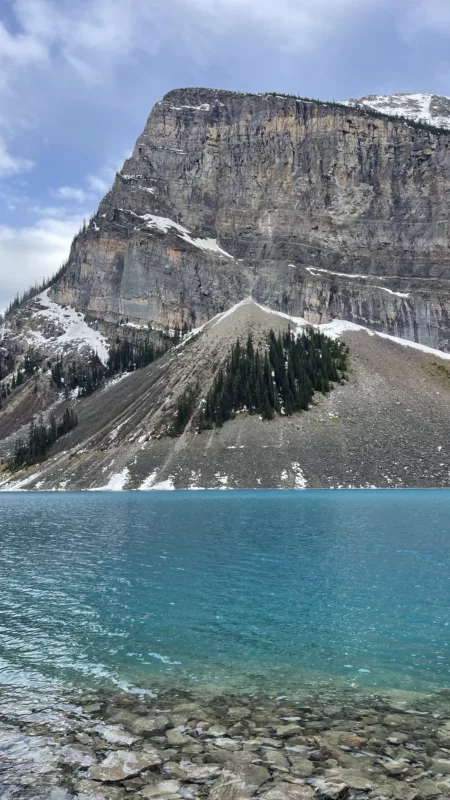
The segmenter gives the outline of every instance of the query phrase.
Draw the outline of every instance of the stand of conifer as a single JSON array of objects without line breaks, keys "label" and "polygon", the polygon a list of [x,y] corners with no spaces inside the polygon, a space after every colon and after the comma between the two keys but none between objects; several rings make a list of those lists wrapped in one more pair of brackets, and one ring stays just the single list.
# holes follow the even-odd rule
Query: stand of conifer
[{"label": "stand of conifer", "polygon": [[243,410],[251,414],[258,414],[267,419],[272,419],[276,413],[289,415],[307,409],[315,392],[328,393],[332,387],[332,382],[343,381],[346,376],[348,349],[343,343],[332,340],[312,328],[295,337],[290,330],[277,337],[271,330],[268,339],[268,347],[262,352],[254,347],[250,334],[246,346],[242,347],[238,338],[224,367],[219,370],[205,401],[200,420],[200,429],[209,429],[235,417],[237,412]]},{"label": "stand of conifer", "polygon": [[16,444],[13,457],[7,462],[7,466],[11,471],[15,471],[24,467],[38,463],[44,460],[49,449],[57,440],[66,434],[78,424],[77,416],[72,409],[66,408],[64,412],[62,420],[58,423],[53,415],[50,418],[49,426],[43,425],[42,416],[37,424],[33,421],[30,425],[28,436],[26,439],[19,439]]}]

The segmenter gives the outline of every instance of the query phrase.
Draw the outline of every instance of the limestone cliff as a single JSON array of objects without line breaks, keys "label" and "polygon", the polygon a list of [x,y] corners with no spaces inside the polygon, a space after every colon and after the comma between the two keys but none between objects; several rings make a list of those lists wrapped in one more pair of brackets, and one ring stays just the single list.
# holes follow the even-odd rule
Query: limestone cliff
[{"label": "limestone cliff", "polygon": [[449,346],[450,215],[450,137],[354,108],[271,95],[253,95],[202,89],[173,90],[155,105],[133,151],[85,232],[75,239],[66,272],[55,287],[54,299],[115,323],[125,316],[138,322],[173,323],[186,319],[195,326],[248,295],[274,308],[317,321],[340,316],[447,350]]}]

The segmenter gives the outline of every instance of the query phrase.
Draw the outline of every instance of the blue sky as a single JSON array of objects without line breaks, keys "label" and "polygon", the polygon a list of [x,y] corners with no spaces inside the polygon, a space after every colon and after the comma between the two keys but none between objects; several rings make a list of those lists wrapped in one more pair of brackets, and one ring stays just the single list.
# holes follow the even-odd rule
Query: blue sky
[{"label": "blue sky", "polygon": [[206,86],[240,90],[289,92],[326,99],[343,99],[373,93],[411,91],[450,94],[450,0],[75,0],[0,0],[0,310],[17,291],[54,272],[67,256],[72,238],[84,218],[93,212],[144,125],[153,104],[169,89],[182,86]]}]

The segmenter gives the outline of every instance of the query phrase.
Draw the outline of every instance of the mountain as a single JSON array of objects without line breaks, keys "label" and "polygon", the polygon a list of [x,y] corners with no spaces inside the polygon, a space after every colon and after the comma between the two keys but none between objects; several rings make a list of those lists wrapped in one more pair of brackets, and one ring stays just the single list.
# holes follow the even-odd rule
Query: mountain
[{"label": "mountain", "polygon": [[271,95],[259,96],[201,89],[171,91],[153,108],[142,135],[88,227],[75,240],[66,270],[54,288],[54,300],[115,323],[125,316],[139,324],[181,324],[185,319],[196,326],[250,294],[260,303],[320,323],[338,316],[442,349],[448,349],[449,337],[450,213],[447,200],[450,187],[449,136],[356,108]]},{"label": "mountain", "polygon": [[[204,89],[173,90],[156,104],[134,149],[95,214],[73,242],[68,262],[47,288],[11,311],[0,329],[0,456],[4,459],[3,488],[199,487],[402,486],[450,485],[449,466],[443,448],[449,432],[450,244],[450,135],[421,122],[409,122],[361,103],[346,106],[280,95],[253,95]],[[243,345],[250,332],[262,353],[267,352],[269,331],[304,330],[306,325],[341,338],[350,348],[348,373],[329,394],[316,391],[308,411],[284,416],[280,401],[273,420],[261,419],[244,407],[235,419],[201,434],[201,410],[221,368],[225,370],[238,334]],[[47,458],[42,465],[23,468],[11,475],[6,468],[20,439],[26,441],[30,423],[43,415],[32,441],[45,437],[45,426],[53,426],[51,440],[36,456]],[[285,381],[297,381],[286,366]],[[184,423],[174,432],[174,419]],[[55,441],[58,424],[63,434]]]},{"label": "mountain", "polygon": [[400,93],[389,95],[370,95],[357,99],[352,99],[347,103],[354,106],[372,109],[386,115],[398,116],[418,122],[422,122],[438,128],[450,129],[450,97],[433,94],[413,93]]},{"label": "mountain", "polygon": [[[32,471],[9,477],[2,489],[67,489],[276,488],[448,486],[450,481],[446,444],[450,439],[450,361],[405,342],[367,331],[351,323],[335,322],[322,326],[322,332],[333,337],[340,336],[350,348],[349,380],[337,385],[327,396],[317,392],[309,411],[289,416],[280,414],[270,421],[244,412],[222,426],[199,432],[198,414],[220,364],[224,363],[238,336],[243,344],[251,332],[255,345],[265,343],[268,331],[304,330],[306,321],[288,317],[247,299],[211,320],[154,363],[142,369],[114,378],[89,397],[76,401],[80,424],[55,444],[49,459]],[[189,386],[197,389],[197,398],[190,422],[176,439],[166,434],[177,413],[177,402]],[[16,402],[0,416],[0,435],[3,448],[11,447],[11,420],[20,410]],[[60,397],[60,414],[65,403]]]}]

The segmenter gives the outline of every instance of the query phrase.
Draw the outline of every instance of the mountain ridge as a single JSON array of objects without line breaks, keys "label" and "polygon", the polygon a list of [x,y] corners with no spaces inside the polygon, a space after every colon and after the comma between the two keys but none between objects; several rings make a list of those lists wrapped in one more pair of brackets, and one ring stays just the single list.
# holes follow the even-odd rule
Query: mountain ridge
[{"label": "mountain ridge", "polygon": [[[51,445],[48,460],[17,475],[5,474],[1,488],[221,488],[246,488],[449,485],[449,465],[440,443],[448,434],[450,319],[450,214],[446,200],[450,191],[450,140],[447,133],[365,109],[274,94],[254,95],[195,88],[174,90],[156,104],[135,147],[90,221],[74,240],[68,262],[48,288],[10,314],[0,329],[0,379],[14,383],[13,391],[0,389],[0,456],[7,461],[32,420],[41,414],[45,424],[69,407],[78,414],[78,426]],[[336,386],[329,398],[315,397],[309,412],[264,422],[245,412],[218,431],[197,433],[195,409],[180,436],[168,435],[185,392],[203,401],[239,334],[244,342],[250,332],[265,349],[270,328],[281,332],[310,324],[350,345],[349,383]],[[153,347],[161,357],[137,370],[133,353]],[[106,363],[114,345],[128,353],[115,376]],[[90,396],[81,396],[76,374],[92,368],[97,376],[88,385]],[[243,451],[233,464],[229,458],[242,444]],[[265,459],[269,441],[272,455],[262,470]],[[24,358],[29,372],[22,386]]]},{"label": "mountain ridge", "polygon": [[[449,462],[443,447],[450,435],[450,393],[440,382],[441,371],[450,383],[450,364],[437,353],[420,349],[412,343],[395,341],[347,322],[335,322],[322,328],[323,333],[342,339],[350,347],[350,369],[347,383],[336,386],[327,397],[317,393],[308,411],[267,421],[245,412],[218,428],[200,433],[194,420],[175,440],[166,434],[176,412],[178,400],[187,387],[197,385],[200,404],[238,336],[244,344],[250,332],[256,345],[265,342],[269,331],[303,330],[306,322],[262,306],[247,298],[189,334],[184,341],[148,367],[114,378],[90,397],[70,401],[78,413],[79,425],[54,445],[47,461],[21,473],[0,477],[0,490],[81,490],[237,488],[316,488],[434,486],[450,486]],[[8,420],[0,418],[0,440]],[[10,410],[10,415],[17,415],[16,407]]]}]

